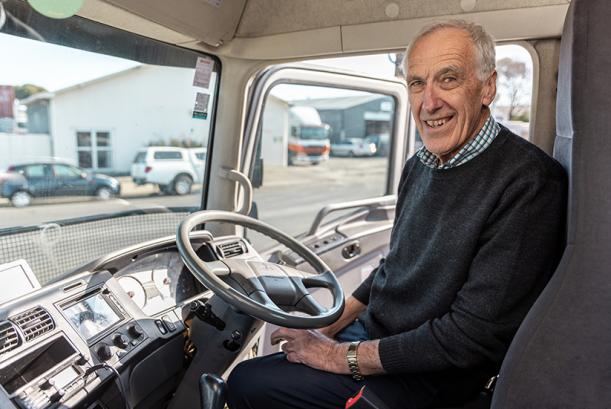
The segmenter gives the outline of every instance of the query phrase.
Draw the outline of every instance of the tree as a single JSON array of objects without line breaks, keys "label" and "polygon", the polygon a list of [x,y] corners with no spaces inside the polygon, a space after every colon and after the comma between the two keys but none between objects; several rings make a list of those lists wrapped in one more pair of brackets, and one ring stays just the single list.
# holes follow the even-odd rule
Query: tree
[{"label": "tree", "polygon": [[26,84],[19,86],[15,86],[15,97],[20,100],[26,99],[32,95],[43,92],[48,92],[45,88],[32,84]]},{"label": "tree", "polygon": [[516,109],[522,104],[528,104],[527,75],[527,71],[525,63],[508,58],[501,58],[497,63],[498,82],[500,97],[505,100],[509,108],[508,113],[508,120],[514,120],[524,116],[516,113]]}]

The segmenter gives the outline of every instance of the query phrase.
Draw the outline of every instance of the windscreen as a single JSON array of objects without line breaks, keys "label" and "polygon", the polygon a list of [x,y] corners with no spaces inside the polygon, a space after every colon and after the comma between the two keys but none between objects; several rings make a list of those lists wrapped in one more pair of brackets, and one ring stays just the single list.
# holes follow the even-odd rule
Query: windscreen
[{"label": "windscreen", "polygon": [[25,258],[42,284],[67,271],[112,251],[141,242],[174,234],[177,224],[186,214],[201,207],[205,194],[206,156],[195,162],[193,152],[203,152],[210,144],[221,64],[215,57],[162,43],[78,17],[60,20],[49,19],[35,12],[26,1],[0,1],[7,19],[0,19],[0,52],[3,62],[0,72],[0,169],[6,169],[0,176],[0,263]]}]

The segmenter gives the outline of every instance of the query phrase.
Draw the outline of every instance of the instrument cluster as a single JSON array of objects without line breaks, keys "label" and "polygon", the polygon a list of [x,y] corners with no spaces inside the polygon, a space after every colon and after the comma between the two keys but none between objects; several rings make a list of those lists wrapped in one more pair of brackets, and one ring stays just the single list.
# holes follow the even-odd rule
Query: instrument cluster
[{"label": "instrument cluster", "polygon": [[133,262],[114,275],[125,292],[146,315],[153,316],[160,312],[173,307],[186,299],[196,295],[201,291],[192,275],[184,265],[176,251],[166,251],[145,256]]}]

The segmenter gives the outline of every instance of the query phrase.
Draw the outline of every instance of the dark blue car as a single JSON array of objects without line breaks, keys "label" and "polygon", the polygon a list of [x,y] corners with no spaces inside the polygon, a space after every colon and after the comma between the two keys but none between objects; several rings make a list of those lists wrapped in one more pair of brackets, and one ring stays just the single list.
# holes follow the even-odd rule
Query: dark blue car
[{"label": "dark blue car", "polygon": [[106,175],[86,172],[82,169],[72,165],[61,163],[30,163],[10,166],[4,174],[0,176],[0,192],[2,197],[8,198],[14,207],[21,207],[28,206],[34,197],[79,196],[94,196],[104,200],[120,194],[120,184],[117,179]]}]

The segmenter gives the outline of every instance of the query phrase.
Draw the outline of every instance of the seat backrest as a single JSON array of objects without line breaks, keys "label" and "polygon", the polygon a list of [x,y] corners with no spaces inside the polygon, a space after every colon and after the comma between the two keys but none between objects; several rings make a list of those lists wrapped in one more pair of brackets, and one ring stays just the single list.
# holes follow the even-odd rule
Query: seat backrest
[{"label": "seat backrest", "polygon": [[557,130],[554,155],[569,172],[569,190],[567,247],[555,274],[527,316],[515,337],[502,366],[499,381],[493,397],[492,409],[526,408],[611,408],[611,265],[611,128],[610,124],[611,108],[611,0],[573,0],[566,19],[561,45],[557,100]]}]

